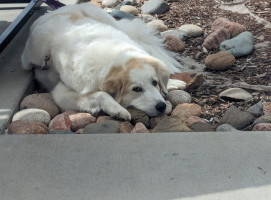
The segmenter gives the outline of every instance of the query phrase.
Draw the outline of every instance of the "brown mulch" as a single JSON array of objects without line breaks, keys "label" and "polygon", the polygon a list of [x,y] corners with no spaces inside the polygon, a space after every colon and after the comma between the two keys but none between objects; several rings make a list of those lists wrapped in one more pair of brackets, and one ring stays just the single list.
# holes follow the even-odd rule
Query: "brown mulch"
[{"label": "brown mulch", "polygon": [[[190,92],[195,103],[197,103],[203,107],[203,113],[202,117],[209,119],[214,118],[219,119],[228,107],[233,104],[240,108],[242,111],[261,100],[266,101],[271,101],[271,93],[248,90],[247,91],[251,92],[254,98],[249,102],[236,102],[223,100],[218,98],[219,93],[224,90],[230,88],[230,84],[242,81],[254,85],[271,85],[270,79],[271,71],[271,44],[268,47],[262,50],[254,50],[252,54],[237,59],[236,63],[231,69],[221,72],[205,71],[206,78],[212,78],[213,84],[206,84],[196,90]],[[204,63],[204,58],[208,55],[200,54],[202,50],[201,46],[205,38],[210,32],[212,22],[219,17],[225,17],[232,21],[237,22],[245,26],[248,31],[252,32],[255,37],[255,44],[267,41],[271,42],[271,29],[264,27],[264,25],[258,23],[254,18],[247,14],[240,14],[229,11],[222,10],[218,8],[219,3],[232,3],[240,1],[228,0],[219,1],[209,0],[179,0],[181,1],[169,3],[171,8],[167,13],[158,16],[159,19],[164,20],[167,25],[170,29],[177,29],[184,24],[196,24],[203,28],[205,32],[204,36],[196,38],[190,38],[185,41],[187,47],[185,51],[180,54],[192,57],[200,63]],[[271,14],[270,7],[271,3],[267,0],[247,0],[245,4],[253,13],[262,17],[271,22]],[[211,51],[209,54],[219,52],[217,51]],[[264,40],[259,39],[264,36]]]}]

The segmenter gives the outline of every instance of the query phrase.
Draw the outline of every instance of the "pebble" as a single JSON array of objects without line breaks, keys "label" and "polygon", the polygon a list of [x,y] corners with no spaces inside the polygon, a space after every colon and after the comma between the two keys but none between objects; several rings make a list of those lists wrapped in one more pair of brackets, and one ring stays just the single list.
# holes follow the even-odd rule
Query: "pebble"
[{"label": "pebble", "polygon": [[192,24],[187,24],[183,25],[178,29],[183,31],[186,32],[189,37],[197,37],[202,35],[203,33],[203,29],[200,27],[196,25]]},{"label": "pebble", "polygon": [[166,104],[166,108],[165,113],[166,115],[170,115],[172,111],[172,103],[171,105],[170,101],[166,100],[165,102]]},{"label": "pebble", "polygon": [[207,123],[200,122],[196,122],[192,124],[188,127],[190,128],[195,132],[210,132],[214,130],[211,124]]},{"label": "pebble", "polygon": [[235,62],[236,61],[234,56],[231,54],[225,51],[222,51],[215,54],[212,54],[208,55],[204,61],[205,64],[207,69],[218,71],[223,70],[225,70],[231,67]]},{"label": "pebble", "polygon": [[248,101],[253,99],[253,96],[248,92],[243,89],[239,88],[230,88],[224,91],[219,94],[219,98],[228,99],[237,100]]},{"label": "pebble", "polygon": [[138,122],[138,124],[137,122],[135,126],[132,130],[131,133],[151,133],[149,131],[142,122]]},{"label": "pebble", "polygon": [[155,19],[155,20],[148,22],[147,25],[154,28],[155,29],[160,32],[166,31],[168,28],[164,23],[162,20]]},{"label": "pebble", "polygon": [[211,31],[213,31],[221,27],[223,27],[227,29],[229,31],[231,39],[233,37],[235,37],[241,33],[247,30],[246,29],[243,25],[242,25],[238,23],[229,21],[227,18],[220,17],[222,18],[219,18],[213,22],[211,29]]},{"label": "pebble", "polygon": [[48,127],[44,124],[40,122],[25,121],[21,120],[18,120],[13,122],[8,126],[8,130],[9,134],[47,134],[49,130],[48,131]]},{"label": "pebble", "polygon": [[171,102],[172,106],[175,107],[179,104],[186,103],[190,103],[191,101],[191,95],[188,93],[182,90],[172,90],[174,91],[170,91],[167,96],[167,100]]},{"label": "pebble", "polygon": [[236,58],[250,54],[253,50],[253,46],[254,40],[253,36],[251,32],[246,31],[231,39],[225,41],[220,44],[220,50],[223,51],[227,51],[236,57]]},{"label": "pebble", "polygon": [[253,123],[254,119],[255,119],[254,116],[247,112],[243,111],[241,111],[236,107],[232,105],[227,110],[223,115],[221,120],[221,124],[229,124],[235,128],[239,130],[240,130],[248,126]]},{"label": "pebble", "polygon": [[256,124],[253,128],[252,131],[271,131],[271,123],[260,123]]},{"label": "pebble", "polygon": [[121,11],[134,15],[138,15],[139,12],[137,8],[133,6],[129,5],[123,5],[122,7],[121,5],[120,11]]},{"label": "pebble", "polygon": [[267,115],[267,114],[271,114],[271,102],[263,102],[263,113]]},{"label": "pebble", "polygon": [[110,116],[99,116],[96,121],[97,123],[102,122],[108,120],[112,120],[112,117]]},{"label": "pebble", "polygon": [[152,14],[150,15],[159,14],[163,14],[167,12],[170,8],[168,4],[163,0],[147,0],[149,1],[145,1],[143,5],[141,6],[141,10],[143,14]]},{"label": "pebble", "polygon": [[75,132],[80,129],[85,127],[87,125],[91,123],[95,123],[96,122],[96,118],[94,117],[89,113],[75,113],[77,114],[73,114],[69,115],[69,117],[71,121],[71,130]]},{"label": "pebble", "polygon": [[188,37],[187,33],[180,30],[166,30],[168,31],[161,32],[160,35],[164,38],[169,35],[171,35],[180,39],[183,41],[185,41]]},{"label": "pebble", "polygon": [[205,80],[202,73],[186,72],[182,72],[184,73],[178,73],[170,75],[171,80],[172,79],[175,79],[183,81],[186,83],[186,88],[185,90],[187,91],[198,88],[200,86],[205,82]]},{"label": "pebble", "polygon": [[234,132],[238,131],[238,130],[234,128],[234,127],[229,124],[222,124],[216,128],[216,132]]},{"label": "pebble", "polygon": [[151,131],[154,133],[161,132],[191,132],[192,130],[187,126],[185,122],[185,118],[184,118],[177,116],[168,116],[164,118],[154,127],[155,128]]},{"label": "pebble", "polygon": [[180,52],[184,50],[186,46],[184,42],[180,39],[174,36],[170,35],[169,35],[165,37],[166,49],[171,50],[169,51]]},{"label": "pebble", "polygon": [[228,30],[224,28],[219,28],[206,37],[202,45],[204,47],[208,50],[218,49],[221,43],[226,40],[230,39],[230,34]]},{"label": "pebble", "polygon": [[19,120],[30,121],[41,122],[45,124],[46,125],[48,125],[51,119],[49,113],[47,111],[39,109],[33,108],[29,108],[31,109],[25,109],[18,112],[13,116],[12,121],[13,122]]},{"label": "pebble", "polygon": [[128,19],[132,20],[136,18],[135,16],[126,12],[125,12],[118,10],[112,10],[114,11],[110,12],[110,15],[116,19],[119,20],[124,19]]},{"label": "pebble", "polygon": [[128,121],[123,121],[125,122],[120,122],[120,133],[131,133],[132,129],[133,131],[134,126]]},{"label": "pebble", "polygon": [[127,5],[132,5],[132,2],[130,1],[124,1],[120,3],[114,8],[116,9],[120,9],[122,6]]},{"label": "pebble", "polygon": [[88,125],[84,128],[83,134],[88,134],[105,133],[120,133],[120,126],[118,122],[113,120],[108,120],[103,122],[97,123],[92,123]]},{"label": "pebble", "polygon": [[248,108],[246,111],[253,115],[254,117],[258,117],[262,116],[263,112],[263,104],[260,100],[259,102]]},{"label": "pebble", "polygon": [[180,104],[176,106],[172,113],[172,116],[177,116],[182,117],[186,119],[192,116],[200,116],[201,114],[202,109],[201,108],[199,105],[192,103],[191,104],[187,103],[182,103],[184,104]]},{"label": "pebble", "polygon": [[48,112],[51,118],[52,118],[58,114],[59,114],[59,109],[57,105],[55,103],[50,93],[36,93],[38,94],[33,94],[26,96],[23,100],[20,105],[20,110],[24,109],[35,108],[44,110]]},{"label": "pebble", "polygon": [[271,114],[266,114],[268,115],[264,115],[256,119],[253,123],[254,125],[260,123],[271,123]]},{"label": "pebble", "polygon": [[69,130],[70,132],[72,124],[72,123],[69,117],[70,116],[68,116],[64,114],[60,114],[56,116],[51,120],[51,121],[49,125],[49,129],[50,131],[55,130]]},{"label": "pebble", "polygon": [[201,123],[208,123],[206,121],[201,118],[197,116],[192,116],[188,118],[187,118],[186,122],[189,127],[193,124],[196,123],[200,122]]},{"label": "pebble", "polygon": [[68,130],[52,130],[51,132],[50,130],[48,134],[74,134],[76,133]]},{"label": "pebble", "polygon": [[105,6],[112,7],[117,6],[120,2],[120,0],[102,0],[102,5]]},{"label": "pebble", "polygon": [[150,128],[152,129],[166,116],[156,116],[158,117],[154,117],[150,119]]},{"label": "pebble", "polygon": [[132,108],[129,108],[127,109],[128,111],[131,115],[131,120],[132,124],[136,124],[137,122],[141,122],[147,127],[149,127],[149,118],[146,113],[145,113],[142,111]]}]

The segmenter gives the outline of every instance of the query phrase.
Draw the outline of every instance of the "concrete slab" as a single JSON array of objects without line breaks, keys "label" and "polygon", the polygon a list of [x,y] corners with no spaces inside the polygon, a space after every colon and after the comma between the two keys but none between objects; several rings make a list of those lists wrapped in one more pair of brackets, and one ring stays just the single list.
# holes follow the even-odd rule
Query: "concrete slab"
[{"label": "concrete slab", "polygon": [[271,133],[264,132],[246,133],[222,133],[183,133],[137,134],[72,135],[0,135],[0,189],[1,199],[10,200],[57,200],[73,200],[78,199],[82,200],[97,199],[102,200],[139,199],[158,200],[162,199],[177,200],[181,199],[190,200],[271,200]]}]

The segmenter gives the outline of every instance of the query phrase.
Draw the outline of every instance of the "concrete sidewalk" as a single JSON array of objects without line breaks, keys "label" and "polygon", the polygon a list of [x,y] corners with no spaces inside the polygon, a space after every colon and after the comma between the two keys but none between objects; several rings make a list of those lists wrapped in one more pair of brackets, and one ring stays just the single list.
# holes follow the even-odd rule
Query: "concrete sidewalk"
[{"label": "concrete sidewalk", "polygon": [[224,133],[171,133],[147,134],[60,135],[0,135],[0,189],[1,199],[8,200],[84,200],[97,199],[102,200],[139,199],[158,200],[162,199],[221,200],[271,200],[271,133],[262,132],[246,133]]}]

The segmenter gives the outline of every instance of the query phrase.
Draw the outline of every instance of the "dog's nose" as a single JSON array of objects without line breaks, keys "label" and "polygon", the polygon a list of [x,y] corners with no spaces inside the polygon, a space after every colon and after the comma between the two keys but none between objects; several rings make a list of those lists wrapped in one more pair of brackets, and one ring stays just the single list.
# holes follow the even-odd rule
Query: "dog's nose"
[{"label": "dog's nose", "polygon": [[158,102],[155,107],[157,111],[161,112],[162,114],[164,112],[166,108],[166,104],[163,102]]}]

